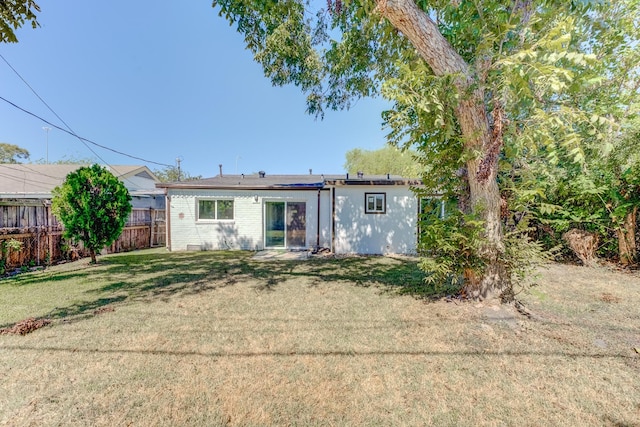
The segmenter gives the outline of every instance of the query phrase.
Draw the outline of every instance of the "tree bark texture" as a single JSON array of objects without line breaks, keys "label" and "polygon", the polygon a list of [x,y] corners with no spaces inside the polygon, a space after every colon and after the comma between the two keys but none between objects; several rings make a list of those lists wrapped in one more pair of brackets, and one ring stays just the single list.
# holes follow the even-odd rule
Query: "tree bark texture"
[{"label": "tree bark texture", "polygon": [[619,253],[620,263],[625,266],[632,264],[636,261],[637,253],[635,228],[636,230],[637,212],[637,207],[634,207],[626,216],[622,228],[618,229],[616,233],[618,238]]},{"label": "tree bark texture", "polygon": [[504,252],[503,232],[500,217],[500,196],[497,180],[497,170],[498,154],[500,150],[501,138],[492,138],[488,119],[483,90],[479,87],[472,89],[475,78],[469,66],[442,35],[434,21],[411,0],[377,0],[377,8],[384,17],[411,42],[421,56],[431,68],[435,75],[459,75],[456,84],[461,100],[455,110],[456,117],[460,126],[466,149],[481,155],[466,162],[472,211],[480,214],[485,223],[485,236],[486,242],[480,254],[488,266],[479,280],[467,281],[467,294],[477,298],[495,298],[510,288],[509,275],[502,263],[500,255]]}]

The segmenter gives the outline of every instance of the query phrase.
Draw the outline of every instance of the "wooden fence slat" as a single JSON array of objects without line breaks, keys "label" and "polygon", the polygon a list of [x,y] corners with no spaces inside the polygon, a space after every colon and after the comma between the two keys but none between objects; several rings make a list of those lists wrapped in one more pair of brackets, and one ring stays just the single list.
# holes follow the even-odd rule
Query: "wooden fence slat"
[{"label": "wooden fence slat", "polygon": [[[66,252],[62,250],[62,226],[57,219],[51,212],[49,205],[5,205],[0,205],[0,244],[9,239],[14,239],[22,243],[22,248],[18,251],[7,249],[5,258],[6,268],[13,268],[28,264],[32,259],[38,266],[45,262],[56,262],[68,257],[73,259],[79,255],[84,255],[84,248],[80,245]],[[119,238],[109,247],[105,249],[107,253],[111,253],[146,248],[157,245],[164,245],[165,240],[164,231],[164,226],[160,227],[154,223],[154,218],[164,218],[165,214],[164,210],[140,209],[133,209]]]}]

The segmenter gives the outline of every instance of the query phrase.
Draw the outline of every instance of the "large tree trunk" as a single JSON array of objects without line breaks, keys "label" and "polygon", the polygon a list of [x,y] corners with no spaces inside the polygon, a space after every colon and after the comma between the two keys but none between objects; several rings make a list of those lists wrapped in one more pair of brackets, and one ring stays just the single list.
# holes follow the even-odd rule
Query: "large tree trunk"
[{"label": "large tree trunk", "polygon": [[622,228],[618,229],[616,233],[618,238],[619,253],[620,263],[625,266],[634,263],[637,257],[636,238],[635,232],[637,215],[637,207],[634,207],[626,216]]},{"label": "large tree trunk", "polygon": [[470,151],[480,153],[478,158],[471,159],[467,163],[470,203],[472,211],[480,214],[485,223],[485,236],[486,242],[479,255],[485,260],[487,267],[480,278],[466,282],[468,294],[476,298],[489,299],[501,296],[509,298],[511,285],[508,272],[501,261],[501,255],[504,251],[503,232],[500,217],[500,196],[497,180],[497,166],[498,156],[502,143],[501,133],[491,135],[483,91],[478,85],[471,89],[476,82],[475,78],[468,65],[441,34],[435,22],[411,0],[377,0],[377,7],[381,14],[390,21],[392,25],[408,38],[436,75],[460,75],[456,83],[461,100],[455,111],[464,139],[465,148]]}]

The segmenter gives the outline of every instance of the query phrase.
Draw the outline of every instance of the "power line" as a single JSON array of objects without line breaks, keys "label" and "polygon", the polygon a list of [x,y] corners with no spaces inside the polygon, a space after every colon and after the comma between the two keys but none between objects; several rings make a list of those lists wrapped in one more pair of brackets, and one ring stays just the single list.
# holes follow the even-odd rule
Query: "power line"
[{"label": "power line", "polygon": [[[68,134],[78,139],[84,143],[88,143],[109,151],[134,159],[161,166],[173,167],[173,165],[161,163],[128,154],[111,148],[100,144],[76,134],[72,131],[65,129],[23,108],[1,96],[0,99],[17,109],[43,122],[52,127]],[[87,146],[92,152],[95,155],[107,165],[110,165],[93,150]],[[60,119],[63,123],[65,122],[61,119]]]},{"label": "power line", "polygon": [[0,176],[1,176],[9,180],[18,182],[19,183],[26,183],[28,182],[33,185],[41,188],[44,190],[48,190],[52,184],[47,182],[35,180],[24,177],[19,177],[10,175],[0,172]]},{"label": "power line", "polygon": [[[39,175],[54,179],[61,179],[59,178],[61,177],[57,176],[48,175],[40,171],[31,168],[24,164],[16,164],[23,168],[28,170],[38,175]],[[0,170],[3,168],[9,169],[20,172],[25,172],[19,168],[13,167],[11,167],[11,164],[5,164],[1,165]]]},{"label": "power line", "polygon": [[[69,131],[75,134],[71,128],[44,100],[35,90],[21,75],[8,61],[1,53],[0,56],[4,61],[11,69],[23,82],[42,103],[64,124]],[[97,157],[105,163],[107,162],[99,156],[94,150],[87,145],[85,141],[84,141],[78,137],[78,138],[83,144],[87,148]],[[66,131],[64,129],[57,127],[61,130]]]},{"label": "power line", "polygon": [[106,150],[134,159],[149,163],[167,167],[172,167],[172,165],[151,161],[140,157],[134,156],[115,150],[82,137],[78,136],[71,128],[44,100],[35,90],[20,74],[8,61],[0,52],[0,57],[23,82],[42,103],[65,125],[67,129],[65,129],[53,124],[42,118],[20,107],[4,98],[0,98],[6,102],[26,113],[33,116],[50,125],[77,138],[97,157],[105,164],[109,166],[109,164],[103,159],[90,147],[85,143],[89,143]]}]

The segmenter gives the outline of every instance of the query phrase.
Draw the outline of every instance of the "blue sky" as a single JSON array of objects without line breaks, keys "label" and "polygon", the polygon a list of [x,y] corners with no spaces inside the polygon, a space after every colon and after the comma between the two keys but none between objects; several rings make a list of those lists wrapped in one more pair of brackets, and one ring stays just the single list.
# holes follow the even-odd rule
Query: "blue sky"
[{"label": "blue sky", "polygon": [[[273,87],[242,43],[242,37],[211,6],[211,0],[177,2],[140,0],[97,2],[74,0],[39,0],[41,28],[33,30],[29,25],[18,32],[19,44],[0,44],[0,53],[78,135],[125,153],[161,163],[174,164],[176,157],[182,158],[182,167],[193,175],[213,176],[218,173],[218,164],[222,164],[226,173],[252,173],[262,170],[272,173],[307,173],[310,168],[316,173],[342,173],[346,152],[352,148],[379,149],[386,143],[380,114],[387,104],[381,99],[361,99],[348,111],[328,112],[322,121],[305,114],[305,96],[295,87]],[[47,138],[43,123],[0,100],[0,141],[18,145],[30,150],[32,162],[46,157]],[[64,126],[0,58],[0,96],[54,123]],[[53,128],[49,133],[48,152],[49,160],[96,157],[79,140]],[[110,164],[137,164],[141,162],[93,146],[101,159]],[[148,164],[153,170],[159,166]]]}]

